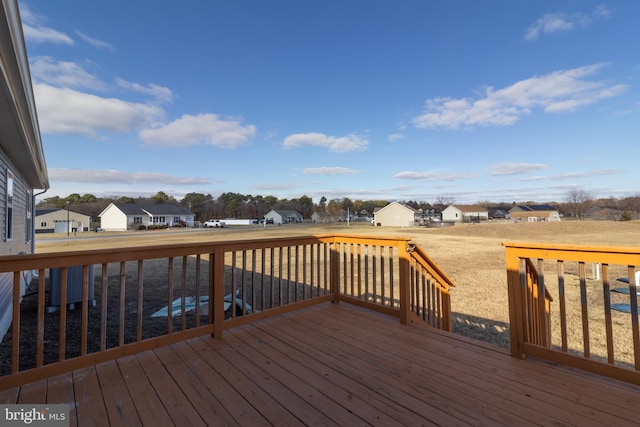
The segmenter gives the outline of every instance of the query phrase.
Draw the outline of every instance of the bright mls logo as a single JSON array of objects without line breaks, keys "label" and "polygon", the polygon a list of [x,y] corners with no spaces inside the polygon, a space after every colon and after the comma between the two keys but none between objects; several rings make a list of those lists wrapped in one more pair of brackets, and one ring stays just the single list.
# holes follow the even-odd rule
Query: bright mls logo
[{"label": "bright mls logo", "polygon": [[0,425],[5,426],[31,425],[40,426],[69,426],[68,405],[63,404],[49,405],[15,405],[0,405]]}]

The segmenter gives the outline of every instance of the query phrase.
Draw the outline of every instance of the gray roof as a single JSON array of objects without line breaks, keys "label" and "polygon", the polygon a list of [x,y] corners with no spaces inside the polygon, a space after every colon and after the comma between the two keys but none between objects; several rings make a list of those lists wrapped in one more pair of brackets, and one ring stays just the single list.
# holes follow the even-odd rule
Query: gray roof
[{"label": "gray roof", "polygon": [[173,216],[189,216],[194,215],[186,208],[170,204],[154,204],[132,203],[114,203],[115,206],[128,216],[139,215],[151,215],[156,216],[160,215]]},{"label": "gray roof", "polygon": [[60,209],[55,208],[53,209],[36,209],[36,216],[44,215],[57,211],[62,210]]},{"label": "gray roof", "polygon": [[283,217],[287,218],[294,217],[302,217],[302,215],[296,211],[294,210],[278,210],[274,209],[273,211],[277,213]]},{"label": "gray roof", "polygon": [[519,205],[511,209],[510,212],[519,210],[522,211],[528,212],[537,211],[554,211],[558,210],[554,207],[550,205],[546,204],[541,204],[543,205]]}]

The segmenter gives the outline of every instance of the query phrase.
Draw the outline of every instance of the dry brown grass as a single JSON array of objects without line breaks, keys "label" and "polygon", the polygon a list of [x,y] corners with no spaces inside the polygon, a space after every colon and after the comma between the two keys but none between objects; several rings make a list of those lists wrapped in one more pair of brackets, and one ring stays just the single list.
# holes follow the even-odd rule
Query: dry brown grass
[{"label": "dry brown grass", "polygon": [[[302,225],[232,228],[222,230],[134,232],[126,233],[87,233],[73,237],[49,235],[38,236],[36,243],[36,252],[45,252],[114,247],[132,247],[141,245],[262,238],[333,233],[348,233],[374,235],[410,237],[426,251],[454,281],[457,286],[452,293],[452,309],[454,313],[454,330],[459,333],[505,347],[508,347],[508,308],[504,242],[579,244],[605,246],[640,246],[640,222],[586,222],[564,221],[556,223],[487,223],[475,225],[460,225],[442,229],[376,227],[358,224],[347,225]],[[603,335],[602,329],[591,330],[592,336]],[[579,329],[579,325],[571,325],[572,329]]]}]

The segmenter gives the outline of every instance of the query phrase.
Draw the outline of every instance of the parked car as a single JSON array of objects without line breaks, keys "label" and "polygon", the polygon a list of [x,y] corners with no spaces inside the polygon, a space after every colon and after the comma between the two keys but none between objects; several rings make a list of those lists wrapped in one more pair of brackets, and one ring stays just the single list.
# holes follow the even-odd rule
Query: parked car
[{"label": "parked car", "polygon": [[220,220],[215,219],[206,220],[203,224],[205,228],[221,228],[225,227],[225,222]]}]

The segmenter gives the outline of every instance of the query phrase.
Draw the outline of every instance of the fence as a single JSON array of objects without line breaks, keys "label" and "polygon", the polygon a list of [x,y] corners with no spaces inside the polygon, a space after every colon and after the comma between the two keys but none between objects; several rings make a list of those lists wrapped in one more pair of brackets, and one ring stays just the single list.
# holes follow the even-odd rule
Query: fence
[{"label": "fence", "polygon": [[[404,323],[423,322],[444,329],[451,329],[448,289],[453,284],[422,251],[405,239],[361,237],[342,235],[324,235],[283,238],[172,245],[0,257],[0,273],[11,276],[13,291],[12,328],[0,347],[2,357],[0,389],[205,334],[222,335],[225,329],[323,302],[348,302],[396,316]],[[51,286],[58,286],[56,305],[51,304]],[[70,302],[66,297],[71,294],[79,297]]]},{"label": "fence", "polygon": [[630,382],[640,385],[640,338],[638,322],[638,274],[636,270],[640,263],[640,248],[627,248],[505,243],[510,310],[511,354],[517,357],[531,355]]}]

